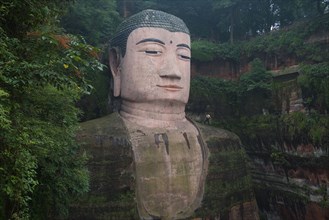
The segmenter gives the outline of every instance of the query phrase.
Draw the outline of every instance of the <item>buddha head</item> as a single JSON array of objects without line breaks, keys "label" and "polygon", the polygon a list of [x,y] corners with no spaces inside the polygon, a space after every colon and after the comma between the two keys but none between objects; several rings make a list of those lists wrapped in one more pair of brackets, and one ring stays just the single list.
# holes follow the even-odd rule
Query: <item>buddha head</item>
[{"label": "buddha head", "polygon": [[122,101],[139,105],[142,110],[144,106],[156,105],[164,106],[162,111],[170,111],[170,107],[177,107],[184,108],[188,100],[190,83],[190,60],[191,56],[189,31],[182,20],[170,14],[161,11],[151,10],[144,10],[128,18],[119,26],[116,34],[112,39],[110,43],[110,66],[113,77],[114,89],[114,96],[120,96]]}]

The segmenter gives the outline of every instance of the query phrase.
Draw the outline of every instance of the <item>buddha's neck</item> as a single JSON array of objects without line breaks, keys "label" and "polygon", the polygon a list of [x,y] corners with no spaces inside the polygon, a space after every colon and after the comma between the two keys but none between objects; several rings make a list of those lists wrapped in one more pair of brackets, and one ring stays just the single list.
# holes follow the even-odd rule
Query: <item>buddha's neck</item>
[{"label": "buddha's neck", "polygon": [[140,103],[125,101],[123,99],[121,106],[120,114],[123,118],[142,126],[149,127],[170,127],[177,123],[186,121],[185,116],[185,105],[183,104],[163,102],[165,103],[158,102],[160,103]]}]

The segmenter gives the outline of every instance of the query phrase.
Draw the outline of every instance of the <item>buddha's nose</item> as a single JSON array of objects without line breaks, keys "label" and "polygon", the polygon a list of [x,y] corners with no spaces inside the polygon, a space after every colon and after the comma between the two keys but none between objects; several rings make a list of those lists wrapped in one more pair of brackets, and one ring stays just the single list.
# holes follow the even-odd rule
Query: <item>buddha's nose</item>
[{"label": "buddha's nose", "polygon": [[171,55],[167,55],[166,60],[165,58],[163,66],[161,69],[159,75],[162,77],[166,77],[176,79],[181,79],[182,75],[181,71],[180,70],[178,62],[179,62],[177,56],[176,58],[176,54],[169,54]]}]

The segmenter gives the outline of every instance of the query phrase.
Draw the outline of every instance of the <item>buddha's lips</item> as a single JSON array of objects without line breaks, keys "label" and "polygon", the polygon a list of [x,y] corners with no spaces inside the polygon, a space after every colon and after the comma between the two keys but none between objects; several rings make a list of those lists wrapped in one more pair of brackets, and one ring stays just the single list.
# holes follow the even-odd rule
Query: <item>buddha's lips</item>
[{"label": "buddha's lips", "polygon": [[176,85],[155,85],[161,88],[163,88],[167,90],[173,91],[177,91],[182,89],[184,88]]}]

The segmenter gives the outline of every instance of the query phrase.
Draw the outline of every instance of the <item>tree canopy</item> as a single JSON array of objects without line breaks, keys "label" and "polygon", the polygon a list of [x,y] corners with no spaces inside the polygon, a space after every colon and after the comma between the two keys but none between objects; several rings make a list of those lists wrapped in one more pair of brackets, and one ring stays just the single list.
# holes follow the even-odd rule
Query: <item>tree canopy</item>
[{"label": "tree canopy", "polygon": [[99,46],[102,44],[106,44],[113,34],[117,26],[121,19],[118,12],[116,10],[116,0],[103,0],[99,1],[81,0],[77,0],[74,4],[70,5],[69,9],[67,14],[62,17],[61,22],[66,31],[72,34],[76,34],[83,35],[88,43]]},{"label": "tree canopy", "polygon": [[87,44],[82,37],[65,34],[59,24],[59,19],[65,9],[72,2],[61,0],[47,0],[43,1],[33,0],[15,1],[3,0],[0,6],[0,138],[0,219],[48,219],[67,214],[69,201],[76,196],[88,190],[88,174],[85,164],[87,158],[83,151],[81,151],[74,138],[78,123],[79,110],[75,107],[75,103],[82,94],[90,93],[91,88],[85,77],[87,73],[99,71],[103,66],[97,59],[99,50]]},{"label": "tree canopy", "polygon": [[270,32],[274,28],[283,28],[292,24],[292,23],[302,19],[310,19],[328,12],[329,0],[293,0],[289,1],[281,0],[182,0],[178,2],[177,0],[138,0],[134,1],[126,0],[118,1],[118,10],[123,17],[131,15],[143,9],[149,8],[162,10],[175,15],[183,19],[187,24],[191,31],[192,37],[195,39],[201,38],[209,40],[214,40],[220,42],[232,42],[240,40],[244,40],[257,35]]}]

